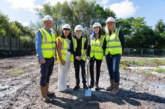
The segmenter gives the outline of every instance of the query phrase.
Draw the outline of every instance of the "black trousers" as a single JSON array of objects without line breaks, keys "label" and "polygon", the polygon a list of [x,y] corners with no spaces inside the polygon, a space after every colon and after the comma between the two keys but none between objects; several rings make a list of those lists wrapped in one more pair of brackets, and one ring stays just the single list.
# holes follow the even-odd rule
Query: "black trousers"
[{"label": "black trousers", "polygon": [[79,71],[80,73],[80,67],[81,67],[82,81],[82,82],[85,86],[86,82],[86,78],[85,67],[85,61],[83,60],[79,61],[75,59],[74,64],[75,70],[76,84],[77,85],[81,84],[80,83],[79,73],[80,75]]},{"label": "black trousers", "polygon": [[[90,58],[90,74],[91,80],[90,84],[93,85],[94,85],[94,82],[97,84],[95,85],[98,85],[100,76],[100,71],[102,60],[98,60],[94,58]],[[94,79],[94,64],[96,60],[96,83]]]}]

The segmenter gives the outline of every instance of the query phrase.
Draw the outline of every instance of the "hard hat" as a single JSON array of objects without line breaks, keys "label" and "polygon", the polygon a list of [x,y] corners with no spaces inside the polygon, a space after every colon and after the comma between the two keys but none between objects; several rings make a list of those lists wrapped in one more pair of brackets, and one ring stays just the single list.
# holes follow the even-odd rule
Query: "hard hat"
[{"label": "hard hat", "polygon": [[101,28],[102,28],[101,24],[97,22],[96,21],[93,25],[93,28],[99,26]]},{"label": "hard hat", "polygon": [[66,25],[63,25],[62,29],[67,29],[71,30],[71,28],[69,24],[64,24]]},{"label": "hard hat", "polygon": [[108,19],[107,17],[106,23],[111,21],[112,22],[116,22],[114,18],[113,17],[109,17]]},{"label": "hard hat", "polygon": [[75,31],[79,30],[83,31],[84,30],[82,26],[81,25],[77,25],[74,30]]},{"label": "hard hat", "polygon": [[53,22],[53,18],[49,15],[46,15],[43,19],[43,21],[48,21],[48,20]]}]

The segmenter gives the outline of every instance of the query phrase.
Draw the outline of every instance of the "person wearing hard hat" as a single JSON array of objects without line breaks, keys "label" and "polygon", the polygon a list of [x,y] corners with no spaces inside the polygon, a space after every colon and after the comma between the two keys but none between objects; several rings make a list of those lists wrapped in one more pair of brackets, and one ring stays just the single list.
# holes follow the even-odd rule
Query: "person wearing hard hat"
[{"label": "person wearing hard hat", "polygon": [[70,62],[73,62],[74,61],[73,52],[74,52],[73,49],[73,43],[71,33],[71,28],[69,24],[65,24],[65,26],[64,24],[62,28],[62,32],[61,36],[60,36],[56,38],[57,46],[57,51],[58,55],[57,56],[57,60],[59,64],[58,69],[58,87],[59,91],[65,91],[67,88],[67,83],[68,73],[70,69]]},{"label": "person wearing hard hat", "polygon": [[40,80],[40,87],[42,98],[43,101],[48,102],[52,99],[49,98],[49,96],[55,95],[53,94],[55,93],[49,92],[49,83],[50,77],[53,71],[54,62],[56,57],[55,46],[56,48],[55,39],[55,35],[53,31],[52,30],[53,23],[53,19],[50,15],[46,15],[43,19],[43,23],[44,27],[38,30],[37,34],[36,32],[36,37],[35,41],[36,49],[37,54],[40,65],[40,75],[41,73]]},{"label": "person wearing hard hat", "polygon": [[[99,90],[99,86],[100,70],[102,61],[104,54],[102,46],[103,47],[104,36],[102,31],[102,27],[100,23],[96,22],[93,25],[93,32],[90,39],[90,45],[89,43],[87,55],[90,63],[90,74],[91,80],[89,88],[93,88],[94,86],[94,82],[95,84],[95,90],[97,91]],[[96,61],[96,79],[94,79],[95,75],[94,77],[94,64]]]},{"label": "person wearing hard hat", "polygon": [[107,91],[110,91],[111,94],[117,94],[119,90],[119,85],[120,77],[119,66],[122,53],[124,49],[125,39],[124,41],[124,36],[121,32],[119,28],[116,28],[116,21],[113,17],[109,17],[109,19],[108,17],[106,21],[105,32],[106,32],[104,44],[102,45],[104,45],[106,60],[107,65],[109,73],[110,79],[110,87],[106,88]]},{"label": "person wearing hard hat", "polygon": [[83,88],[86,89],[87,89],[86,80],[85,66],[86,58],[87,41],[87,39],[83,36],[82,35],[83,31],[83,27],[81,25],[77,25],[74,30],[75,34],[74,39],[73,37],[74,51],[74,62],[75,72],[76,84],[74,88],[73,89],[73,90],[77,90],[80,89],[80,85],[79,87],[80,82],[80,78],[79,73],[80,73],[80,69],[81,67],[81,72],[82,78]]}]

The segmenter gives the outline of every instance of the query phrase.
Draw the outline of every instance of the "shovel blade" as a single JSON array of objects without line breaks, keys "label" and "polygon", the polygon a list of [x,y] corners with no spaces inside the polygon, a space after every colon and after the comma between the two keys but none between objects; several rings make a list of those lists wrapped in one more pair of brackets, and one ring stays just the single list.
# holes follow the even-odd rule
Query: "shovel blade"
[{"label": "shovel blade", "polygon": [[90,97],[91,95],[91,89],[89,88],[85,90],[85,95],[86,97]]}]

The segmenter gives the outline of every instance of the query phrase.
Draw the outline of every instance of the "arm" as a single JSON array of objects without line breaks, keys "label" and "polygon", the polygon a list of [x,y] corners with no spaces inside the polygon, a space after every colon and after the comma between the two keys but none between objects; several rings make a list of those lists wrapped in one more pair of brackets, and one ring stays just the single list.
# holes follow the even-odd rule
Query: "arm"
[{"label": "arm", "polygon": [[91,48],[90,41],[88,41],[87,46],[87,54],[86,52],[88,58],[89,56],[90,58],[90,52]]},{"label": "arm", "polygon": [[58,39],[57,42],[57,51],[60,61],[62,65],[65,65],[65,62],[62,58],[61,50],[62,48],[62,43],[60,39]]},{"label": "arm", "polygon": [[124,36],[120,30],[119,34],[119,38],[121,43],[122,49],[123,52],[124,50],[125,44],[125,40]]},{"label": "arm", "polygon": [[43,56],[41,47],[42,41],[42,36],[40,32],[38,31],[36,34],[35,43],[37,55],[39,59],[40,64],[44,64],[45,62],[45,60]]},{"label": "arm", "polygon": [[41,48],[42,40],[42,36],[40,32],[38,31],[36,34],[35,43],[37,55],[39,59],[43,58],[42,49]]},{"label": "arm", "polygon": [[106,38],[105,36],[103,43],[102,50],[103,48],[103,50],[105,56],[105,52],[107,41],[106,43]]}]

